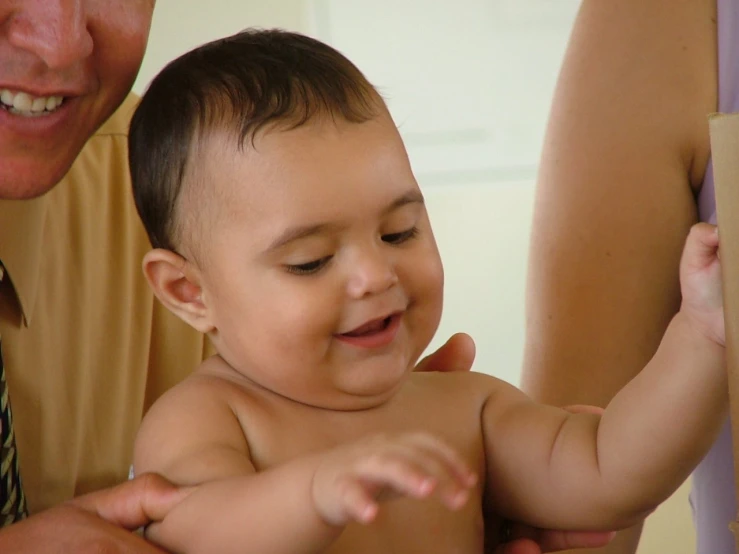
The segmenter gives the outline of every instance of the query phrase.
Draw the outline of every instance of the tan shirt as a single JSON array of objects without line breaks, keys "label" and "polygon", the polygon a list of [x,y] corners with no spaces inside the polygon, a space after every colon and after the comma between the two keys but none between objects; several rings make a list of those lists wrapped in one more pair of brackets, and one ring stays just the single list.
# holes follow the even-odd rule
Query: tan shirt
[{"label": "tan shirt", "polygon": [[150,247],[132,200],[127,161],[126,132],[136,97],[130,95],[121,107],[90,140],[64,180],[48,194],[32,201],[0,201],[0,259],[8,272],[0,287],[0,331],[19,450],[22,477],[31,512],[39,511],[73,496],[124,480],[131,462],[133,442],[142,414],[162,392],[191,372],[207,352],[203,337],[170,314],[154,299],[140,269],[142,256]]}]

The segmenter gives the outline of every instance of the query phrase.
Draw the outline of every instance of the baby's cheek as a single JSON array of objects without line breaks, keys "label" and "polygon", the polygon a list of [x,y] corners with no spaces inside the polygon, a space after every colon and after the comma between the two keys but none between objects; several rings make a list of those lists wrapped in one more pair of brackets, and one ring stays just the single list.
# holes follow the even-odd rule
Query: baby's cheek
[{"label": "baby's cheek", "polygon": [[421,321],[419,323],[424,329],[423,333],[424,339],[430,342],[438,327],[441,318],[443,302],[444,271],[440,260],[437,255],[437,261],[430,260],[423,268],[420,268],[423,273],[423,281],[420,288],[419,303]]},{"label": "baby's cheek", "polygon": [[424,274],[426,281],[424,285],[425,292],[429,297],[430,301],[439,304],[438,309],[441,310],[441,306],[443,299],[444,275],[444,271],[442,262],[437,250],[435,248],[426,259]]}]

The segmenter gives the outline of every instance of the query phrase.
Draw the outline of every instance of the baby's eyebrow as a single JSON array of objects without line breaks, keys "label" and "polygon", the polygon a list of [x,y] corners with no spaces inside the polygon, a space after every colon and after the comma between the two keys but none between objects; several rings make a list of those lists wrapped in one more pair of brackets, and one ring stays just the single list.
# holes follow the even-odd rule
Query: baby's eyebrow
[{"label": "baby's eyebrow", "polygon": [[275,239],[266,250],[266,252],[270,252],[276,250],[293,241],[313,235],[323,233],[338,226],[324,222],[319,224],[310,224],[308,225],[289,228]]},{"label": "baby's eyebrow", "polygon": [[405,193],[396,199],[383,211],[383,215],[385,215],[408,204],[415,203],[424,204],[424,198],[420,191],[416,190],[412,190]]}]

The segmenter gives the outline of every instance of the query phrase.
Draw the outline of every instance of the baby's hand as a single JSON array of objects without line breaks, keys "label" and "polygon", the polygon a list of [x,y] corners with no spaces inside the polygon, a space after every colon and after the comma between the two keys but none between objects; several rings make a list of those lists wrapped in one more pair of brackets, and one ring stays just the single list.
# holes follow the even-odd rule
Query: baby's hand
[{"label": "baby's hand", "polygon": [[469,491],[477,481],[476,476],[457,452],[435,436],[425,433],[413,433],[395,436],[378,435],[330,451],[315,473],[312,488],[313,499],[318,512],[328,524],[343,525],[353,520],[366,524],[374,520],[379,508],[378,503],[400,495],[420,499],[435,495],[451,510],[459,509],[465,504],[469,496]]},{"label": "baby's hand", "polygon": [[721,345],[725,345],[725,338],[720,263],[718,253],[718,232],[716,227],[705,223],[700,223],[693,226],[687,239],[680,266],[680,274],[682,297],[681,310],[698,330],[710,339]]}]

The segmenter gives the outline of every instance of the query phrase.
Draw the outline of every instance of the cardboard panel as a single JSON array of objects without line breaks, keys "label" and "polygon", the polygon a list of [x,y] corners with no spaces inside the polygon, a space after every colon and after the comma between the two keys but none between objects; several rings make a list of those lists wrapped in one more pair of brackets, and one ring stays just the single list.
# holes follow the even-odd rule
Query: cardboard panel
[{"label": "cardboard panel", "polygon": [[[736,449],[739,444],[739,114],[714,114],[709,119],[711,147],[714,172],[723,284],[727,349],[727,362],[729,377],[730,411],[731,415],[734,450],[734,464],[735,482],[739,485],[739,454]],[[735,522],[730,525],[736,540],[739,525]],[[739,543],[736,550],[739,554]]]}]

